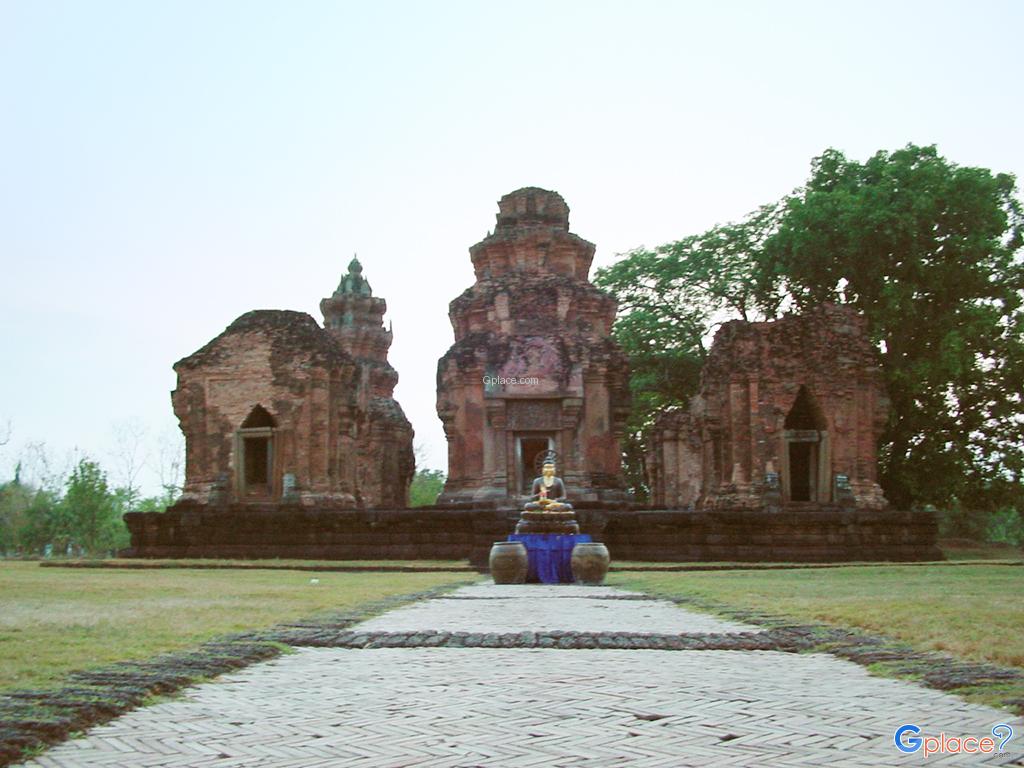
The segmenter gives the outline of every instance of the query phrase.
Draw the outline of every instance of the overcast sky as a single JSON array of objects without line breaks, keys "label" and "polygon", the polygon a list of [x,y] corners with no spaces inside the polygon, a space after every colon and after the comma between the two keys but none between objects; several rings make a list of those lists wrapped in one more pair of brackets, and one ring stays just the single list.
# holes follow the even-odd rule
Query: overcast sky
[{"label": "overcast sky", "polygon": [[[302,310],[314,316],[356,251],[395,328],[390,359],[401,375],[396,395],[413,424],[428,467],[446,468],[446,448],[435,410],[435,363],[453,341],[446,306],[473,281],[468,248],[493,228],[497,200],[508,191],[531,185],[557,190],[568,200],[572,231],[598,244],[595,267],[636,246],[660,244],[739,217],[803,183],[812,158],[830,145],[861,161],[880,149],[933,143],[953,162],[1024,175],[1021,84],[1024,4],[1017,2],[505,2],[69,2],[0,0],[0,403],[0,424],[11,420],[10,441],[0,449],[0,480],[8,478],[29,443],[43,442],[57,459],[76,448],[104,461],[114,473],[112,427],[131,421],[146,427],[154,460],[158,438],[177,429],[168,394],[176,385],[171,365],[222,331],[237,316],[256,307]],[[153,489],[157,473],[148,469],[142,480]]]}]

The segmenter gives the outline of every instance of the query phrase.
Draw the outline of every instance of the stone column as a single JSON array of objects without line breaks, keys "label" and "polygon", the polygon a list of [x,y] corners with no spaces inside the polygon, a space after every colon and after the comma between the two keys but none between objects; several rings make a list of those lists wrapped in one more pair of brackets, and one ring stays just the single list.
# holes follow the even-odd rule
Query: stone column
[{"label": "stone column", "polygon": [[584,405],[583,422],[580,426],[585,462],[588,467],[601,473],[610,473],[615,470],[609,466],[608,455],[611,423],[610,425],[609,395],[606,383],[606,372],[603,367],[593,366],[584,375]]},{"label": "stone column", "polygon": [[474,479],[478,482],[482,481],[486,476],[485,463],[488,453],[492,450],[491,441],[491,431],[486,422],[486,412],[482,379],[484,372],[483,366],[477,365],[466,369],[460,389],[462,405],[463,465],[466,469],[466,479]]},{"label": "stone column", "polygon": [[[509,474],[507,421],[506,404],[504,399],[486,399],[486,408],[488,431],[486,438],[486,449],[490,456],[486,479],[490,485],[497,490],[505,493],[508,487]],[[514,468],[511,469],[514,477]]]},{"label": "stone column", "polygon": [[746,418],[748,434],[748,440],[747,451],[748,455],[747,482],[753,485],[763,484],[765,471],[764,441],[762,427],[759,417],[759,383],[757,377],[751,377],[747,384],[747,401]]},{"label": "stone column", "polygon": [[731,437],[729,474],[731,483],[738,485],[749,483],[750,477],[751,458],[749,454],[750,448],[750,430],[748,394],[746,382],[740,381],[732,381],[729,386],[729,413]]},{"label": "stone column", "polygon": [[580,419],[583,408],[583,400],[579,398],[564,398],[562,402],[559,442],[560,458],[562,465],[560,471],[567,482],[578,483],[583,480],[582,471],[585,462],[580,454],[581,445],[578,438],[580,427]]}]

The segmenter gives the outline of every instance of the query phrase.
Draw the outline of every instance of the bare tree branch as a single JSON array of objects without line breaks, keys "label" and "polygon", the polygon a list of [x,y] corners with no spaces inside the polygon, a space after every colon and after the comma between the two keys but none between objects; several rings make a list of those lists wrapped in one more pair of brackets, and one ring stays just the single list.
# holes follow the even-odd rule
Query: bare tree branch
[{"label": "bare tree branch", "polygon": [[111,454],[115,469],[115,474],[119,486],[124,489],[128,497],[129,507],[136,499],[139,492],[137,481],[146,459],[146,446],[147,429],[139,419],[134,417],[113,425],[112,430],[114,441],[114,449]]},{"label": "bare tree branch", "polygon": [[184,440],[179,428],[167,428],[159,435],[157,443],[156,465],[155,469],[167,503],[173,503],[181,493],[183,485],[185,451]]}]

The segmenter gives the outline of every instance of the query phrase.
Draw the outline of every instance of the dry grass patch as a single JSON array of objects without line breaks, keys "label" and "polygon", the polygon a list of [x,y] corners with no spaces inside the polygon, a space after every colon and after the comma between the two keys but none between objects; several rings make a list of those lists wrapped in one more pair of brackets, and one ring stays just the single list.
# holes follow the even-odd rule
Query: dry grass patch
[{"label": "dry grass patch", "polygon": [[67,672],[125,660],[143,659],[162,652],[186,648],[227,633],[260,628],[324,612],[350,609],[392,595],[412,593],[447,584],[467,583],[476,577],[450,573],[346,573],[257,570],[151,570],[143,571],[42,568],[36,563],[0,562],[0,690],[57,685]]},{"label": "dry grass patch", "polygon": [[290,569],[335,571],[366,570],[442,570],[471,571],[466,561],[440,560],[307,560],[270,558],[251,560],[229,559],[172,559],[104,558],[100,559],[56,559],[39,561],[43,567],[60,567],[118,568],[142,570],[167,568],[224,569]]},{"label": "dry grass patch", "polygon": [[888,566],[803,570],[646,573],[612,573],[607,580],[612,585],[654,593],[705,598],[737,608],[757,610],[793,618],[805,622],[819,622],[848,627],[856,627],[904,641],[919,650],[943,651],[961,657],[1024,668],[1024,581],[1024,566],[967,565],[956,567],[934,566]]}]

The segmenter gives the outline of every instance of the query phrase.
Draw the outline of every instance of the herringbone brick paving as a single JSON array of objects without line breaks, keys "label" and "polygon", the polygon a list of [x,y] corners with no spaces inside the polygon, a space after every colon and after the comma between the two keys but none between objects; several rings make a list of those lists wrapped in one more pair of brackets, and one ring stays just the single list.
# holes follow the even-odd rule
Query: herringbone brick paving
[{"label": "herringbone brick paving", "polygon": [[384,630],[394,632],[430,629],[454,632],[504,632],[558,630],[583,632],[618,631],[653,633],[716,633],[758,631],[759,627],[680,609],[668,601],[601,599],[625,595],[622,591],[606,587],[551,586],[547,585],[484,585],[459,589],[449,597],[409,605],[363,623],[360,628],[369,631]]},{"label": "herringbone brick paving", "polygon": [[[377,768],[444,766],[448,768],[555,766],[862,766],[1011,764],[1019,750],[984,760],[974,756],[901,756],[891,742],[897,725],[918,723],[927,734],[987,736],[994,722],[1011,722],[1020,738],[1024,729],[1021,719],[907,682],[870,677],[862,667],[827,655],[752,651],[632,651],[460,648],[304,648],[293,654],[234,673],[187,691],[182,698],[138,710],[51,750],[27,765],[37,768],[97,768],[104,766],[187,768],[366,766]],[[473,605],[476,631],[522,630],[531,627],[534,617],[560,609],[564,627],[596,632],[597,603],[628,611],[613,618],[662,620],[666,605],[652,601],[586,600],[580,587],[537,597],[563,605],[531,611],[528,589],[470,588],[458,592],[455,599],[429,601],[415,611],[399,610],[373,620],[376,631],[405,631],[413,617],[432,626],[461,617],[459,604]],[[707,617],[672,607],[686,628],[673,631],[707,631]],[[486,625],[488,614],[507,624]],[[596,590],[595,598],[615,595]]]}]

